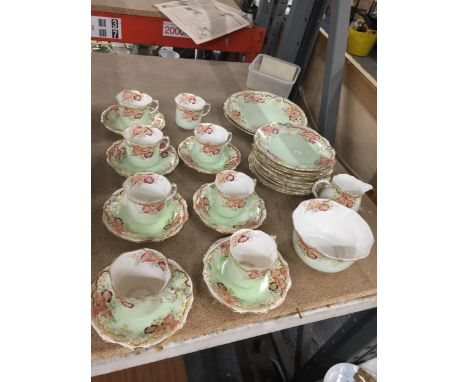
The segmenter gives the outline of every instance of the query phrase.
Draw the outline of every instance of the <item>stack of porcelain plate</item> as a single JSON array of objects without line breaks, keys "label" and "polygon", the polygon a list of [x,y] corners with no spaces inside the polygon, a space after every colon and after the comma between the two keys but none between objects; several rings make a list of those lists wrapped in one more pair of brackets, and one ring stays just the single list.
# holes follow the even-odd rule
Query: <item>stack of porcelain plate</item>
[{"label": "stack of porcelain plate", "polygon": [[320,179],[330,178],[335,162],[335,152],[328,141],[311,128],[305,127],[293,127],[289,124],[279,123],[272,123],[261,126],[255,133],[251,152],[248,159],[250,169],[260,182],[270,188],[282,193],[294,195],[306,195],[311,194],[314,183]]}]

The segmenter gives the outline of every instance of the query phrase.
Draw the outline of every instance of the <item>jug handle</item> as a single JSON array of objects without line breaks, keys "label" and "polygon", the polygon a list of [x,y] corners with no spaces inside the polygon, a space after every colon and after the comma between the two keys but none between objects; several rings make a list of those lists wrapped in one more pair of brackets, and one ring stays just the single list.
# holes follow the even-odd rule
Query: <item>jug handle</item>
[{"label": "jug handle", "polygon": [[312,192],[316,198],[318,198],[320,193],[325,187],[330,186],[330,181],[327,179],[318,179],[320,180],[316,181],[312,187]]}]

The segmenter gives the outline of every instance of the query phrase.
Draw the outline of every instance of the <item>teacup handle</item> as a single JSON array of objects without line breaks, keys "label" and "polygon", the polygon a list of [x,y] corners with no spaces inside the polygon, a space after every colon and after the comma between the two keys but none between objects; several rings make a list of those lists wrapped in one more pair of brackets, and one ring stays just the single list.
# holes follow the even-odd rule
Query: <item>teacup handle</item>
[{"label": "teacup handle", "polygon": [[164,136],[161,140],[159,144],[159,146],[160,150],[164,150],[169,147],[170,143],[170,138],[168,136]]},{"label": "teacup handle", "polygon": [[330,186],[330,181],[326,179],[318,179],[320,180],[316,181],[312,187],[312,192],[316,198],[318,198],[321,191],[326,187]]},{"label": "teacup handle", "polygon": [[167,199],[173,198],[176,195],[177,191],[177,185],[174,183],[172,183],[171,186],[171,191],[167,197]]},{"label": "teacup handle", "polygon": [[159,101],[157,100],[152,100],[151,104],[149,105],[156,105],[153,107],[154,106],[150,106],[150,114],[154,114],[158,111],[159,107]]},{"label": "teacup handle", "polygon": [[227,145],[231,142],[232,138],[232,132],[229,132],[227,141],[226,142],[224,145]]},{"label": "teacup handle", "polygon": [[[206,103],[203,108],[202,111],[201,117],[202,116],[206,116],[209,112],[211,108],[211,107],[210,103]],[[206,106],[208,107],[205,113],[203,110]]]}]

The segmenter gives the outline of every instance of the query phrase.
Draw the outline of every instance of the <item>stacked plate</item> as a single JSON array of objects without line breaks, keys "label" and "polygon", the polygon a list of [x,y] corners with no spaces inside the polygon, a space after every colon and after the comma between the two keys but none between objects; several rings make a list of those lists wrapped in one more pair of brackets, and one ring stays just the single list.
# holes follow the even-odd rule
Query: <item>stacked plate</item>
[{"label": "stacked plate", "polygon": [[307,119],[304,113],[300,107],[286,98],[281,97],[271,93],[259,91],[246,90],[231,95],[225,102],[223,106],[225,116],[236,128],[248,134],[253,135],[260,126],[273,122],[286,123],[294,127],[307,126]]},{"label": "stacked plate", "polygon": [[250,169],[259,181],[266,186],[281,193],[296,195],[308,195],[312,193],[312,187],[317,180],[325,178],[330,179],[335,162],[335,152],[328,141],[311,128],[305,127],[293,127],[289,124],[279,123],[271,123],[261,126],[255,133],[251,152],[248,159]]}]

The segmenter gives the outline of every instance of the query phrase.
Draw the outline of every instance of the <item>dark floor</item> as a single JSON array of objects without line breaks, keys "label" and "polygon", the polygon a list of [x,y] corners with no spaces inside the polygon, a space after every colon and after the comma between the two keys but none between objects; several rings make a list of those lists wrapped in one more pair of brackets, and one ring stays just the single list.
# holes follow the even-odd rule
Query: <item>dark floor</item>
[{"label": "dark floor", "polygon": [[[287,379],[294,371],[295,352],[298,328],[292,328],[278,332],[275,336],[270,334],[209,349],[185,355],[184,359],[189,382],[217,382],[222,381],[231,382],[270,382],[283,381]],[[311,358],[315,353],[341,326],[350,316],[347,315],[310,324],[303,327],[307,331],[312,331],[312,341],[308,342],[306,359]],[[275,342],[280,344],[281,353],[279,356],[275,349]]]}]

